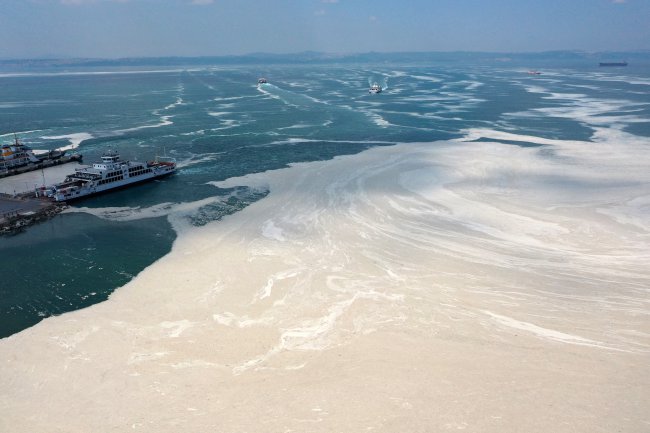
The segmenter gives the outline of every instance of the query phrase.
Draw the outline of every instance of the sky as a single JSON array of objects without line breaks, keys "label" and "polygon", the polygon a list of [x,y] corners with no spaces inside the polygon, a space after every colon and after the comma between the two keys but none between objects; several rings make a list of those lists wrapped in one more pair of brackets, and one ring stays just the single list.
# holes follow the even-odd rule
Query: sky
[{"label": "sky", "polygon": [[366,52],[445,51],[532,52],[559,50],[614,51],[650,49],[650,0],[269,0],[265,2],[258,0],[0,0],[0,58],[33,58],[74,57],[104,58],[174,56],[210,56],[239,55],[258,52],[283,53],[314,51],[345,54]]}]

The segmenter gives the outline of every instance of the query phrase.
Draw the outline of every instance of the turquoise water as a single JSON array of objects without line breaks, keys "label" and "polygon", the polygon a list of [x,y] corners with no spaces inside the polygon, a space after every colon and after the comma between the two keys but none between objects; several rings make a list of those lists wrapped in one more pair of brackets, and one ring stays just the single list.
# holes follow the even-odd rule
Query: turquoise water
[{"label": "turquoise water", "polygon": [[[17,235],[1,238],[0,337],[5,337],[35,324],[45,317],[61,314],[105,300],[111,293],[170,250],[177,233],[186,227],[211,223],[236,212],[269,193],[263,188],[216,188],[210,182],[283,167],[296,162],[322,160],[363,151],[369,147],[414,142],[435,142],[465,136],[468,130],[488,129],[555,140],[589,140],[598,128],[611,128],[628,133],[625,139],[650,138],[650,69],[639,67],[604,70],[588,63],[565,69],[548,63],[540,75],[528,75],[526,65],[437,63],[422,65],[384,64],[376,65],[193,67],[139,71],[105,70],[0,75],[0,139],[9,141],[13,132],[34,149],[52,149],[77,143],[86,163],[95,160],[108,148],[119,151],[124,158],[143,160],[162,154],[177,158],[180,171],[169,178],[75,203],[72,210]],[[386,90],[375,95],[366,92],[371,82],[380,82]],[[531,143],[503,138],[503,143],[527,147]],[[264,76],[270,83],[258,87],[257,78]]]}]

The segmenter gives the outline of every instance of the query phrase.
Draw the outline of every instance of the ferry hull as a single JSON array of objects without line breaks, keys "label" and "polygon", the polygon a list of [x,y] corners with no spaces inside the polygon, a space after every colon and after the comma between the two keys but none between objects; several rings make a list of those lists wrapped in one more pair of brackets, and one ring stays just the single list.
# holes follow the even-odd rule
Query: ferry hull
[{"label": "ferry hull", "polygon": [[121,160],[117,152],[109,150],[101,157],[101,161],[96,162],[91,166],[76,169],[74,173],[67,176],[64,181],[43,189],[41,193],[56,202],[67,202],[74,201],[138,184],[167,176],[173,174],[176,170],[175,160],[170,160],[166,158],[162,161],[158,159],[147,163]]},{"label": "ferry hull", "polygon": [[175,169],[170,171],[157,174],[156,175],[118,184],[117,183],[112,185],[103,187],[99,186],[81,190],[76,194],[67,195],[60,193],[53,195],[52,199],[57,202],[65,202],[67,203],[80,201],[87,198],[94,197],[115,191],[121,190],[155,180],[167,177],[175,173]]}]

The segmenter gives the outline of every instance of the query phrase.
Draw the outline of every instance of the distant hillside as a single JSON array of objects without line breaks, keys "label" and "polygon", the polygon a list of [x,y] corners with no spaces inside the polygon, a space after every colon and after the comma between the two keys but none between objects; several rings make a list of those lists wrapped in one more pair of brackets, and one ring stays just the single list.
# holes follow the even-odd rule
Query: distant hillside
[{"label": "distant hillside", "polygon": [[307,52],[288,54],[254,53],[240,56],[169,57],[146,57],[107,59],[9,59],[0,60],[0,70],[25,70],[46,69],[53,70],[95,67],[131,67],[162,66],[166,67],[196,65],[235,65],[258,64],[323,64],[346,63],[399,63],[440,62],[508,63],[541,64],[550,61],[572,64],[577,63],[597,65],[599,61],[625,60],[632,64],[636,62],[650,65],[650,50],[629,52],[605,52],[559,51],[528,53],[447,52],[409,52],[383,53],[375,52],[352,54],[338,54],[315,52]]}]

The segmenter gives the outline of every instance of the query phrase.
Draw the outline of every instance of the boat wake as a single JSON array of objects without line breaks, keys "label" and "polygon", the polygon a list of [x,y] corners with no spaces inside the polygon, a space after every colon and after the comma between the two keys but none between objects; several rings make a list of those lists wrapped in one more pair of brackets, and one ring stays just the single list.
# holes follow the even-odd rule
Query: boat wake
[{"label": "boat wake", "polygon": [[383,75],[378,79],[377,79],[373,76],[368,77],[368,85],[371,89],[374,85],[378,85],[381,87],[382,91],[384,91],[388,90],[389,86],[388,85],[388,76]]}]

